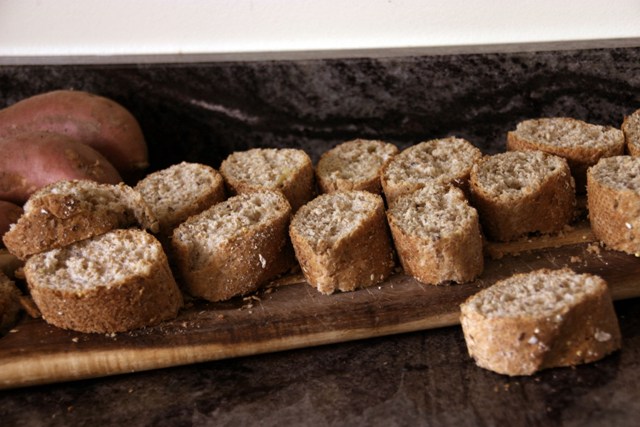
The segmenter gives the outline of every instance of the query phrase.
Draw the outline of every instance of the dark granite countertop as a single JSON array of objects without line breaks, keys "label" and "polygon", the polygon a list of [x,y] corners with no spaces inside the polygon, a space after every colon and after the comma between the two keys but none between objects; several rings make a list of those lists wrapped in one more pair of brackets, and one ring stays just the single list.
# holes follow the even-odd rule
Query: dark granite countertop
[{"label": "dark granite countertop", "polygon": [[[506,132],[523,118],[563,115],[618,127],[625,115],[640,107],[640,48],[614,48],[551,51],[365,58],[165,64],[79,65],[13,65],[0,67],[0,107],[30,95],[59,88],[83,89],[110,97],[125,105],[139,118],[148,141],[154,170],[183,159],[218,165],[229,152],[256,146],[302,147],[316,159],[321,152],[339,142],[358,137],[384,139],[404,147],[422,140],[450,135],[465,137],[488,153],[503,150]],[[75,425],[341,425],[636,425],[640,412],[638,385],[640,381],[640,299],[616,302],[623,334],[623,350],[599,362],[574,368],[548,370],[527,378],[507,378],[478,368],[468,356],[459,326],[345,343],[90,380],[0,391],[0,426]]]}]

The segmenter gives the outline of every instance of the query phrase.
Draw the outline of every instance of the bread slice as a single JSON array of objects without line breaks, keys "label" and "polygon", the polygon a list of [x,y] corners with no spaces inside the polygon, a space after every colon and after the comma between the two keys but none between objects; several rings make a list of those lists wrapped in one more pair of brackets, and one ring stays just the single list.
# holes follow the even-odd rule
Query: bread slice
[{"label": "bread slice", "polygon": [[387,223],[385,217],[384,204],[381,196],[365,191],[339,191],[319,196],[299,209],[292,220],[289,233],[299,262],[306,280],[324,294],[331,294],[337,291],[349,291],[377,284],[388,278],[394,267],[394,256]]},{"label": "bread slice", "polygon": [[518,123],[515,131],[508,132],[507,139],[507,150],[538,150],[550,153],[567,159],[578,193],[584,193],[586,184],[586,172],[588,167],[595,164],[600,158],[624,154],[624,136],[621,130],[608,126],[602,126],[567,117],[554,117],[526,120]]},{"label": "bread slice", "polygon": [[289,202],[293,212],[313,197],[315,189],[314,172],[313,166],[310,158],[303,150],[286,148],[256,148],[245,151],[234,152],[223,161],[220,167],[220,171],[224,178],[231,195],[260,190],[270,190],[282,192]]},{"label": "bread slice", "polygon": [[394,156],[398,153],[398,148],[393,144],[377,140],[356,139],[342,143],[322,154],[316,166],[316,175],[318,184],[322,193],[327,193],[337,191],[362,190],[378,194],[382,194],[382,188],[380,180],[380,172],[382,167]]},{"label": "bread slice", "polygon": [[640,108],[625,118],[621,128],[624,134],[627,151],[631,156],[640,156]]},{"label": "bread slice", "polygon": [[453,186],[433,185],[399,197],[386,213],[398,256],[405,272],[425,284],[439,284],[447,282],[462,283],[472,281],[482,273],[484,266],[482,239],[477,211],[469,205],[462,190]]},{"label": "bread slice", "polygon": [[19,300],[20,292],[11,279],[0,270],[0,336],[12,327],[15,323],[18,317],[21,307]]},{"label": "bread slice", "polygon": [[594,166],[588,170],[587,181],[587,203],[591,228],[596,238],[606,244],[609,248],[640,256],[640,157],[626,156],[617,156],[602,159]]},{"label": "bread slice", "polygon": [[137,183],[134,189],[140,193],[151,209],[158,221],[160,234],[167,237],[176,226],[192,215],[196,214],[208,208],[214,204],[223,201],[225,197],[224,188],[224,181],[221,174],[210,166],[197,163],[182,162],[159,171],[153,172]]},{"label": "bread slice", "polygon": [[551,233],[560,231],[573,219],[576,203],[574,183],[566,159],[539,151],[512,151],[485,157],[473,167],[470,180],[471,200],[479,213],[484,232],[490,239],[501,241],[513,240],[532,232]]},{"label": "bread slice", "polygon": [[57,181],[44,187],[32,195],[24,206],[24,213],[2,238],[8,250],[22,260],[32,255],[55,248],[59,248],[81,240],[102,234],[117,228],[124,228],[136,225],[154,232],[158,232],[158,222],[141,195],[130,187],[122,183],[117,185],[103,184],[87,180]]},{"label": "bread slice", "polygon": [[272,279],[290,269],[296,263],[287,232],[290,221],[291,211],[290,205],[281,193],[267,190],[238,194],[190,218],[175,229],[172,236],[172,251],[175,256],[180,279],[186,290],[194,296],[211,301],[221,301],[252,292]]},{"label": "bread slice", "polygon": [[469,353],[480,367],[511,376],[530,375],[542,369],[569,366],[596,361],[621,348],[621,336],[617,318],[607,284],[602,278],[588,274],[578,274],[567,268],[559,270],[546,269],[513,275],[474,295],[461,305],[461,324]]},{"label": "bread slice", "polygon": [[58,327],[82,332],[115,333],[157,324],[176,317],[183,302],[182,296],[169,267],[167,259],[158,240],[147,232],[137,229],[114,230],[96,237],[78,242],[60,249],[54,249],[30,257],[25,264],[24,271],[30,292],[45,321]]},{"label": "bread slice", "polygon": [[410,193],[432,183],[456,184],[466,191],[468,178],[472,167],[482,156],[481,151],[463,138],[449,137],[441,139],[436,139],[419,143],[404,150],[396,156],[384,166],[381,175],[381,181],[385,196],[390,206],[400,195]]}]

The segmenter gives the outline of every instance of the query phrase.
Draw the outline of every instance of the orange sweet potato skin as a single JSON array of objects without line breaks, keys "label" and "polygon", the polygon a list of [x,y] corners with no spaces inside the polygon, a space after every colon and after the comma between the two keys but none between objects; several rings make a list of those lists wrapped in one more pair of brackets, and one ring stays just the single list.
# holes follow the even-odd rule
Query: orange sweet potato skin
[{"label": "orange sweet potato skin", "polygon": [[88,145],[100,153],[123,174],[135,173],[148,167],[148,149],[140,125],[134,116],[124,107],[110,99],[87,92],[66,90],[57,90],[36,95],[22,100],[0,111],[0,139],[26,132],[43,131],[62,134]]},{"label": "orange sweet potato skin", "polygon": [[19,204],[23,204],[33,192],[45,185],[61,180],[78,179],[87,179],[103,183],[115,184],[122,181],[120,174],[102,155],[89,146],[81,143],[64,135],[47,132],[31,132],[0,139],[0,199]]},{"label": "orange sweet potato skin", "polygon": [[4,200],[0,200],[0,237],[5,234],[8,230],[11,224],[15,223],[22,214],[24,210],[19,206],[13,203]]}]

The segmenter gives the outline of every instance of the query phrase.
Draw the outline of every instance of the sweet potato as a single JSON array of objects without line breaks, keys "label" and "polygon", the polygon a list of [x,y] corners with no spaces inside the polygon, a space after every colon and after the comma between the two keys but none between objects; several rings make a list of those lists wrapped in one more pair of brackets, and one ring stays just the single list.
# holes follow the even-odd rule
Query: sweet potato
[{"label": "sweet potato", "polygon": [[81,143],[64,135],[47,132],[33,132],[20,134],[0,140],[0,199],[10,201],[19,204],[23,204],[33,192],[45,185],[61,180],[76,179],[87,179],[99,182],[116,184],[122,181],[118,171],[99,153],[89,146]]},{"label": "sweet potato", "polygon": [[148,166],[148,150],[142,131],[136,118],[124,107],[110,99],[87,92],[64,90],[58,90],[37,95],[24,99],[0,111],[0,139],[26,132],[43,131],[64,134],[95,149],[111,162],[122,175],[134,174]]},{"label": "sweet potato", "polygon": [[24,210],[19,206],[13,203],[4,200],[0,200],[0,237],[5,234],[8,230],[11,224],[15,223],[22,214]]}]

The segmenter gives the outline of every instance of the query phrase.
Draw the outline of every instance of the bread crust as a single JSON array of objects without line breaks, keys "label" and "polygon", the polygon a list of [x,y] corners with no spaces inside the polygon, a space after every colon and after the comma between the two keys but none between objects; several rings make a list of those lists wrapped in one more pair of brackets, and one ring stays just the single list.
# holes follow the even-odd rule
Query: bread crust
[{"label": "bread crust", "polygon": [[[538,191],[526,193],[516,199],[495,197],[488,193],[478,178],[479,170],[491,157],[487,156],[477,163],[472,170],[470,181],[470,192],[472,205],[478,210],[484,233],[491,239],[499,241],[506,241],[513,240],[530,232],[551,233],[560,231],[571,221],[575,214],[576,200],[574,182],[566,161],[562,159],[563,165],[558,172],[547,175]],[[507,153],[503,153],[495,156],[501,156]]]},{"label": "bread crust", "polygon": [[[177,236],[201,217],[206,217],[211,209],[222,209],[222,204],[216,205],[200,214],[193,216],[175,229],[172,239],[172,252],[175,258],[180,280],[186,291],[194,296],[215,302],[227,300],[233,297],[247,294],[255,291],[272,279],[292,268],[295,263],[292,247],[287,234],[291,213],[290,205],[280,193],[262,190],[261,193],[278,194],[279,202],[278,215],[269,221],[247,227],[242,233],[224,240],[216,249],[205,254],[197,253],[197,248],[188,244]],[[194,239],[207,239],[209,236],[195,236]]]},{"label": "bread crust", "polygon": [[[590,168],[587,174],[587,202],[591,229],[595,237],[610,248],[636,255],[640,254],[640,192],[629,188],[613,188],[595,177],[594,172],[597,167],[604,166],[604,163]],[[639,157],[627,157],[635,160],[640,163]]]},{"label": "bread crust", "polygon": [[[387,213],[388,221],[397,253],[405,273],[412,276],[422,283],[434,285],[450,282],[463,283],[471,281],[478,277],[482,272],[484,267],[483,248],[482,239],[477,211],[468,205],[461,190],[456,187],[442,190],[443,198],[446,191],[459,192],[458,198],[461,204],[467,205],[471,220],[457,223],[458,227],[454,232],[439,230],[425,237],[420,236],[403,226],[402,220],[403,212],[399,211],[399,207],[403,204],[403,198],[413,199],[418,203],[424,203],[420,198],[421,191],[400,197]],[[423,213],[427,215],[433,211]],[[434,210],[438,208],[428,207]]]},{"label": "bread crust", "polygon": [[331,294],[337,291],[347,292],[377,284],[389,277],[395,265],[394,255],[385,216],[384,205],[381,196],[362,191],[336,192],[318,197],[329,197],[336,194],[365,194],[367,198],[375,201],[375,207],[357,227],[345,237],[334,243],[312,241],[301,234],[298,228],[299,223],[313,206],[313,201],[299,210],[292,221],[289,231],[297,259],[307,282],[323,294]]},{"label": "bread crust", "polygon": [[[607,284],[599,276],[586,275],[600,283],[596,291],[551,317],[538,316],[489,317],[473,309],[470,303],[474,295],[461,305],[461,323],[469,354],[473,357],[478,366],[502,374],[513,376],[530,375],[540,370],[556,367],[563,367],[596,361],[621,348],[621,336],[618,323]],[[515,274],[512,279],[529,274],[545,274],[552,271],[545,269],[530,273]]]},{"label": "bread crust", "polygon": [[[109,333],[122,332],[146,326],[151,326],[176,317],[183,303],[182,295],[175,281],[164,252],[160,249],[148,276],[133,275],[129,274],[122,281],[104,286],[90,286],[75,291],[52,288],[41,281],[47,278],[38,272],[40,260],[38,256],[32,257],[26,262],[24,270],[30,292],[45,321],[58,327],[88,333]],[[112,233],[123,234],[131,230],[117,230]],[[153,238],[153,244],[160,247],[160,243]]]},{"label": "bread crust", "polygon": [[[550,143],[545,143],[529,139],[517,130],[507,132],[507,150],[512,151],[541,151],[556,155],[566,159],[575,181],[575,187],[578,193],[584,194],[586,186],[586,173],[588,168],[597,163],[600,158],[620,155],[624,153],[624,138],[622,134],[616,144],[605,147],[592,147],[584,145],[563,146]],[[584,126],[596,126],[576,119],[564,117],[552,119],[555,120],[577,123]],[[536,122],[541,123],[547,119],[533,119],[529,122]],[[612,126],[603,128],[613,130]]]}]

